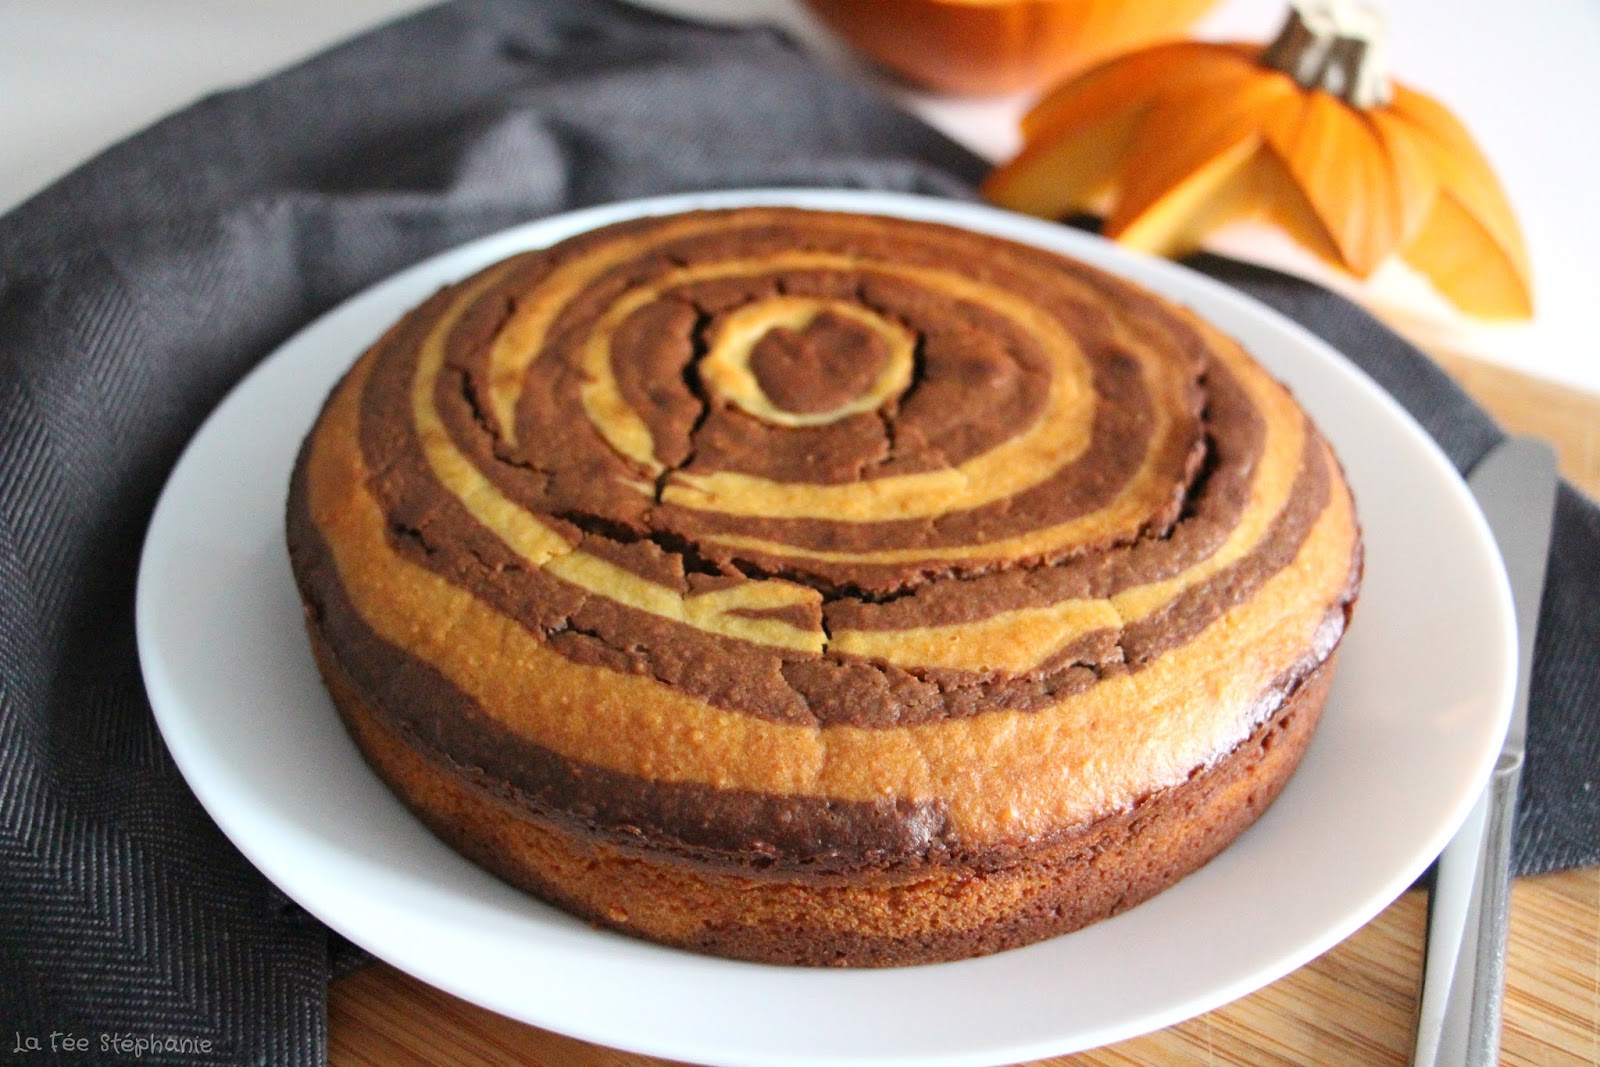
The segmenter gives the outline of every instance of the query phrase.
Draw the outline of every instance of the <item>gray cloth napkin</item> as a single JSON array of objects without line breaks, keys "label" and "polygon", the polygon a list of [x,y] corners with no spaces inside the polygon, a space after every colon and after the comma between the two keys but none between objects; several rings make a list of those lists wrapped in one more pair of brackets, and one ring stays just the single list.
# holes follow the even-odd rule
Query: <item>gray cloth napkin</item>
[{"label": "gray cloth napkin", "polygon": [[[251,87],[210,97],[108,151],[0,220],[0,950],[0,1024],[20,1038],[67,1031],[91,1043],[72,1063],[131,1059],[108,1038],[207,1041],[210,1052],[143,1050],[143,1063],[320,1063],[326,1052],[326,985],[334,969],[362,958],[281,896],[223,838],[185,787],[154,727],[136,662],[132,609],[139,543],[162,483],[186,441],[232,383],[298,328],[356,291],[429,254],[514,223],[581,205],[678,190],[765,185],[852,186],[971,197],[983,163],[871,93],[818,68],[778,33],[682,23],[603,0],[459,0],[383,28]],[[1565,489],[1546,602],[1517,855],[1521,871],[1600,862],[1600,725],[1600,511]],[[1351,305],[1297,280],[1207,258],[1197,265],[1281,308],[1344,350],[1410,407],[1465,468],[1499,436],[1491,422],[1423,358]]]}]

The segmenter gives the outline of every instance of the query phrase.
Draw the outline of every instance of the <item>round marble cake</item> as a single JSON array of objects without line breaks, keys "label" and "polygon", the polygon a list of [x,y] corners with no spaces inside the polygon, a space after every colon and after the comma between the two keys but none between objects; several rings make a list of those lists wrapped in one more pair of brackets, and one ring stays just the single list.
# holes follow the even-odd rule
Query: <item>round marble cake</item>
[{"label": "round marble cake", "polygon": [[1120,279],[1046,251],[935,224],[845,214],[757,208],[646,217],[508,259],[434,295],[366,351],[330,397],[299,457],[288,503],[288,541],[317,663],[352,736],[381,777],[442,839],[501,877],[595,923],[676,946],[733,957],[794,964],[899,965],[989,953],[1080,927],[1135,905],[1208,861],[1256,819],[1283,787],[1312,737],[1359,584],[1362,547],[1351,498],[1334,455],[1293,398],[1234,343],[1190,313]]}]

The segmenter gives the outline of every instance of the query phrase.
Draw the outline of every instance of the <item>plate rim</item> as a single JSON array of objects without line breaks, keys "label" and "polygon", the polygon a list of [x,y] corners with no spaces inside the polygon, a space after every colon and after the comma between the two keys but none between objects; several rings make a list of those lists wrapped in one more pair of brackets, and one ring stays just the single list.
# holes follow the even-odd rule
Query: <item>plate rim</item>
[{"label": "plate rim", "polygon": [[[153,601],[153,546],[193,454],[280,354],[365,304],[389,301],[418,280],[466,276],[446,267],[467,260],[484,264],[521,249],[547,246],[577,233],[624,220],[689,210],[768,205],[892,215],[973,229],[1032,244],[1076,256],[1113,273],[1130,260],[1162,282],[1152,287],[1183,303],[1166,288],[1198,291],[1236,314],[1266,322],[1349,381],[1413,439],[1469,519],[1468,540],[1495,565],[1486,573],[1498,611],[1491,623],[1499,631],[1506,654],[1492,735],[1501,737],[1509,720],[1515,660],[1510,594],[1491,533],[1455,468],[1408,411],[1360,368],[1300,324],[1227,285],[1175,263],[1133,253],[1093,235],[977,203],[895,192],[860,190],[764,188],[673,193],[583,208],[525,222],[436,253],[358,292],[321,315],[279,345],[236,384],[203,422],[169,475],[151,519],[140,558],[135,616],[140,665],[159,728],[178,768],[209,815],[255,867],[322,922],[388,962],[430,984],[505,1015],[584,1040],[656,1056],[783,1067],[810,1061],[773,1050],[740,1050],[733,1059],[679,1043],[623,1040],[614,1031],[538,1017],[510,998],[490,996],[456,976],[396,959],[392,944],[375,944],[341,915],[329,916],[322,900],[305,900],[281,879],[279,865],[256,840],[239,840],[237,821],[222,797],[195,784],[205,779],[171,709],[156,693],[168,682],[158,656]],[[1212,988],[1206,994],[1088,1033],[1089,1041],[1048,1038],[983,1049],[955,1048],[942,1055],[857,1054],[834,1058],[832,1062],[870,1064],[977,1064],[1040,1058],[1099,1046],[1160,1029],[1238,999],[1304,965],[1370,921],[1425,870],[1432,857],[1420,857],[1316,937],[1279,956],[1274,965]],[[1472,778],[1476,785],[1457,799],[1451,816],[1430,835],[1426,851],[1436,853],[1463,822],[1492,770],[1495,753],[1486,751]]]}]

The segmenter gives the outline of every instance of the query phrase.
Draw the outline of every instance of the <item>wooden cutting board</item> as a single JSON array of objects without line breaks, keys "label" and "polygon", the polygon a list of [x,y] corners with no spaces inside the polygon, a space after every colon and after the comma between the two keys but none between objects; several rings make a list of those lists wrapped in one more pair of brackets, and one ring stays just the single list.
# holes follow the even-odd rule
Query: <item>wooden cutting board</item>
[{"label": "wooden cutting board", "polygon": [[[1378,1067],[1409,1064],[1422,962],[1426,896],[1410,891],[1367,926],[1314,962],[1240,1001],[1166,1030],[1087,1053],[1040,1062],[1056,1067],[1112,1067],[1193,1065]],[[432,988],[380,963],[334,982],[330,1000],[330,1059],[336,1065],[485,1067],[532,1063],[546,1067],[640,1067],[667,1062],[601,1048],[502,1018]],[[1513,893],[1502,1063],[1546,1067],[1600,1065],[1600,872],[1599,868],[1518,880]],[[1510,431],[1537,434],[1556,444],[1565,476],[1600,500],[1600,398],[1452,354],[1435,352],[1435,357]]]}]

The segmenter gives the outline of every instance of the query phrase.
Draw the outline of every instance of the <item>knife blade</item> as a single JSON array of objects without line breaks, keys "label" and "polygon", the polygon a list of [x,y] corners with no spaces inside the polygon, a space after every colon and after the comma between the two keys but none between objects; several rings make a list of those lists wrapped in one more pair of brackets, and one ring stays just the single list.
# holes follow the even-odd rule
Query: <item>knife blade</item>
[{"label": "knife blade", "polygon": [[1518,785],[1525,754],[1529,684],[1553,520],[1558,475],[1555,454],[1547,444],[1532,438],[1510,438],[1498,445],[1474,468],[1467,481],[1499,546],[1512,593],[1517,630],[1517,676],[1511,722],[1490,782],[1465,823],[1439,857],[1429,908],[1426,956],[1414,1064],[1418,1067],[1487,1067],[1498,1061],[1510,879],[1510,844]]}]

